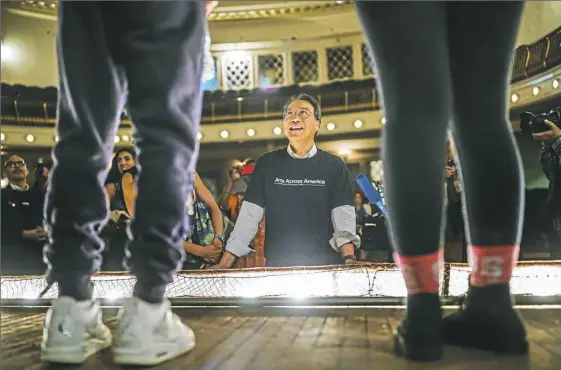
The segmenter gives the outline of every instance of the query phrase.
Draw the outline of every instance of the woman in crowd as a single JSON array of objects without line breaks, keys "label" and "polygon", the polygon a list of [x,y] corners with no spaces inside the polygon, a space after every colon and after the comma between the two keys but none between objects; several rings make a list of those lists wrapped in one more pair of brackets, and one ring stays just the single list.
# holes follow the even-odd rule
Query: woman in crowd
[{"label": "woman in crowd", "polygon": [[[222,252],[223,237],[225,221],[220,209],[214,198],[197,173],[195,173],[193,192],[195,213],[192,217],[191,224],[192,235],[183,244],[187,257],[184,268],[189,269],[202,267],[203,263],[210,264],[214,263]],[[134,150],[130,148],[119,149],[115,154],[105,187],[108,199],[110,203],[111,214],[110,218],[119,231],[134,215],[134,205],[137,193],[135,182],[138,171],[136,167],[136,155]],[[106,269],[117,270],[124,256],[123,248],[118,248],[118,252],[114,249],[105,259],[107,265]],[[123,233],[115,232],[112,227],[107,233],[109,237],[108,243],[116,238],[124,237]],[[124,245],[124,239],[122,243],[113,243],[115,244]]]},{"label": "woman in crowd", "polygon": [[105,190],[110,204],[111,218],[114,221],[118,221],[120,217],[131,218],[134,211],[134,201],[136,197],[136,190],[133,184],[137,174],[136,163],[136,154],[134,150],[129,148],[124,148],[117,150],[113,158],[112,165],[107,178],[105,186]]},{"label": "woman in crowd", "polygon": [[372,215],[372,209],[370,205],[365,201],[363,196],[361,192],[356,192],[354,198],[354,202],[356,219],[356,223],[357,233],[360,234],[361,228],[364,222],[364,218]]},{"label": "woman in crowd", "polygon": [[227,218],[223,216],[222,212],[212,194],[199,176],[195,171],[194,187],[192,192],[193,210],[193,215],[191,215],[191,234],[188,239],[184,241],[183,246],[187,254],[186,260],[184,264],[184,269],[196,269],[217,263],[222,253],[223,247],[225,243],[225,237],[231,224]]},{"label": "woman in crowd", "polygon": [[[228,182],[220,197],[220,205],[225,212],[228,218],[234,223],[236,222],[250,178],[249,174],[242,175],[243,167],[255,164],[254,159],[247,159],[243,165],[237,166],[230,169]],[[264,254],[265,228],[265,217],[259,222],[258,231],[255,237],[251,241],[250,246],[255,252],[248,256],[242,257],[237,260],[235,266],[237,268],[266,267],[266,260]]]}]

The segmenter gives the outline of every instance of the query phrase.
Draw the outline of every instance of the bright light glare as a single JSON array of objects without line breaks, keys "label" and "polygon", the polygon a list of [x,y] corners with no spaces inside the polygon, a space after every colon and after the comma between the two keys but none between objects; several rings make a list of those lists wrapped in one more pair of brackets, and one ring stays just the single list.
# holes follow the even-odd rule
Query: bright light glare
[{"label": "bright light glare", "polygon": [[328,123],[326,128],[327,128],[328,131],[331,131],[335,129],[335,124],[333,123]]},{"label": "bright light glare", "polygon": [[[515,268],[511,281],[511,290],[512,294],[521,295],[544,296],[552,296],[561,295],[561,284],[558,283],[561,281],[561,266],[547,265],[520,265]],[[458,296],[462,295],[467,291],[469,270],[467,266],[452,267],[450,276],[449,295],[454,296]]]},{"label": "bright light glare", "polygon": [[280,127],[276,127],[273,129],[273,133],[276,135],[280,135],[282,133],[282,129]]},{"label": "bright light glare", "polygon": [[[364,265],[307,269],[303,268],[252,270],[237,270],[180,272],[166,290],[166,298],[246,298],[275,297],[297,299],[304,299],[310,297],[366,297],[370,296],[405,297],[407,293],[401,273],[397,267],[391,264],[370,264]],[[520,265],[515,268],[511,282],[511,293],[517,295],[548,296],[561,296],[561,264],[551,264],[545,263],[541,265]],[[37,299],[39,292],[47,286],[44,277],[38,276],[14,277],[3,276],[0,287],[0,293],[3,299]],[[116,275],[108,273],[91,277],[94,284],[94,296],[98,298],[111,299],[126,298],[132,295],[135,279],[132,275]],[[467,292],[469,268],[465,265],[452,264],[449,277],[449,296],[461,296]],[[54,299],[58,295],[56,284],[42,297],[46,299]],[[441,283],[445,275],[441,274]]]},{"label": "bright light glare", "polygon": [[0,53],[1,51],[1,62],[4,63],[15,63],[17,60],[17,48],[12,45],[6,43],[2,43]]},{"label": "bright light glare", "polygon": [[32,290],[28,290],[24,292],[21,298],[22,298],[26,300],[33,300],[38,298],[40,294],[40,291]]}]

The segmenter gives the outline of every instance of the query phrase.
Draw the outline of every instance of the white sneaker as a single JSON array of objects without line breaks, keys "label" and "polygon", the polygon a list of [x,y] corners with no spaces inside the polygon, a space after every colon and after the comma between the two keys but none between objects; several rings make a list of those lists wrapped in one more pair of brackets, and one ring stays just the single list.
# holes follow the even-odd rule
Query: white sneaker
[{"label": "white sneaker", "polygon": [[89,357],[97,352],[110,346],[112,342],[112,333],[103,323],[101,309],[95,301],[78,301],[69,297],[60,297],[53,301],[51,306],[47,312],[45,318],[41,348],[41,360],[47,362],[70,364],[81,364]]},{"label": "white sneaker", "polygon": [[114,360],[116,364],[124,365],[150,366],[159,364],[185,354],[195,347],[195,333],[179,319],[176,315],[172,313],[170,303],[166,299],[163,303],[155,304],[150,304],[135,297],[125,302],[119,314],[119,326],[117,340],[113,348]]}]

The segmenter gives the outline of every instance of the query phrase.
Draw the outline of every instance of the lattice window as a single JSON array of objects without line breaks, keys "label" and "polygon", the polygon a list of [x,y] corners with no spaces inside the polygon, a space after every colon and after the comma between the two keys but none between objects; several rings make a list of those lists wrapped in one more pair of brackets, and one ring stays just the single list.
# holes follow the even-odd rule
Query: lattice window
[{"label": "lattice window", "polygon": [[362,44],[361,48],[362,66],[362,72],[364,76],[370,76],[374,75],[372,65],[373,58],[371,57],[370,50],[366,44]]},{"label": "lattice window", "polygon": [[249,89],[253,87],[252,68],[252,56],[249,54],[236,54],[232,55],[227,54],[222,58],[223,84],[226,90],[232,90]]},{"label": "lattice window", "polygon": [[319,80],[319,76],[318,65],[318,56],[317,51],[305,51],[303,52],[296,52],[292,53],[292,63],[294,83],[314,82]]},{"label": "lattice window", "polygon": [[283,55],[261,55],[258,57],[259,73],[259,85],[264,87],[284,84],[284,64]]},{"label": "lattice window", "polygon": [[327,56],[328,78],[330,80],[336,80],[341,79],[352,78],[354,74],[353,71],[353,53],[352,46],[344,46],[346,47],[328,48],[326,49]]}]

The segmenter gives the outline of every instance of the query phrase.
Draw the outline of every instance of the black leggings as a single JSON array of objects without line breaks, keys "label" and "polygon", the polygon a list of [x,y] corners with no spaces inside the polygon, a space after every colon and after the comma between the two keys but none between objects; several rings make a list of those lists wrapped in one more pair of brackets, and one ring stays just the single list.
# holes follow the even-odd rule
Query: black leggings
[{"label": "black leggings", "polygon": [[523,2],[397,2],[360,1],[355,4],[374,57],[383,99],[387,123],[384,129],[383,153],[386,198],[394,244],[400,254],[407,256],[423,255],[435,252],[441,244],[447,131],[450,123],[460,162],[464,201],[467,213],[468,243],[478,246],[513,245],[520,242],[523,213],[523,177],[520,156],[509,125],[507,98],[511,63]]}]

